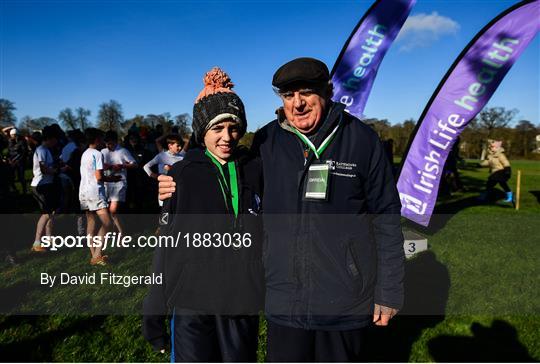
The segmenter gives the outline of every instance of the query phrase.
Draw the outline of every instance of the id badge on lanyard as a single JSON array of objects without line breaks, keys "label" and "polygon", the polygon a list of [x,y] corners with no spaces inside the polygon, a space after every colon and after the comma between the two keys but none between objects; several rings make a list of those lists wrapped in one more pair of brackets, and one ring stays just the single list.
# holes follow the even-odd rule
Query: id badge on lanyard
[{"label": "id badge on lanyard", "polygon": [[[318,201],[327,201],[328,199],[330,180],[330,164],[327,162],[314,162],[309,166],[306,181],[304,199]],[[334,129],[322,142],[318,148],[315,147],[309,138],[304,135],[297,130],[293,128],[294,133],[310,148],[317,160],[320,160],[321,156],[332,141],[340,126],[342,114],[338,123]],[[307,155],[305,155],[305,161],[307,164]]]},{"label": "id badge on lanyard", "polygon": [[307,174],[305,189],[305,193],[304,198],[308,200],[327,201],[330,182],[330,172],[329,174],[330,167],[328,163],[312,163],[309,167]]}]

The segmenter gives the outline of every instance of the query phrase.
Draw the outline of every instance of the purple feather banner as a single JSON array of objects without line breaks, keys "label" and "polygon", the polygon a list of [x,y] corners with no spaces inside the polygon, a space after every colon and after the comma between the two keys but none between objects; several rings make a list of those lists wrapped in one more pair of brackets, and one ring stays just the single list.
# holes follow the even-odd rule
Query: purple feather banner
[{"label": "purple feather banner", "polygon": [[397,185],[402,205],[401,215],[423,226],[428,226],[436,203],[440,181],[446,159],[456,140],[465,127],[485,106],[509,70],[538,32],[540,27],[540,0],[530,0],[520,2],[499,15],[480,31],[457,58],[435,91],[423,112],[417,124],[403,161]]},{"label": "purple feather banner", "polygon": [[361,117],[379,67],[387,51],[396,37],[417,0],[377,0],[364,15],[355,28],[344,46],[331,72],[334,86],[334,95],[333,100],[345,104],[349,113],[356,116]]}]

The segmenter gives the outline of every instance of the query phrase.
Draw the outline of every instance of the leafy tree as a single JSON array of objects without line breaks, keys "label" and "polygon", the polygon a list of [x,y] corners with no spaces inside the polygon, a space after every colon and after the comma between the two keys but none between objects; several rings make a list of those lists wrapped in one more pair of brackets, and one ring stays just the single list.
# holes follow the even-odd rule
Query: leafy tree
[{"label": "leafy tree", "polygon": [[387,119],[368,118],[363,120],[364,123],[372,127],[377,133],[378,134],[380,139],[383,140],[388,139],[390,134],[390,128],[391,128],[390,124]]},{"label": "leafy tree", "polygon": [[10,100],[0,98],[0,124],[13,125],[16,123],[16,118],[14,114],[14,112],[16,109],[13,102],[9,101]]},{"label": "leafy tree", "polygon": [[461,156],[465,158],[480,158],[482,151],[485,147],[486,143],[486,135],[484,129],[480,125],[477,119],[473,119],[462,132],[460,136],[461,141],[460,148]]},{"label": "leafy tree", "polygon": [[248,147],[246,148],[250,148],[252,144],[254,137],[255,133],[253,132],[246,132],[239,142],[239,144]]},{"label": "leafy tree", "polygon": [[537,128],[530,121],[526,120],[520,120],[517,124],[515,128],[515,134],[514,132],[515,141],[514,145],[518,150],[516,151],[518,155],[523,155],[526,159],[529,154],[535,147],[535,139],[538,132]]},{"label": "leafy tree", "polygon": [[404,121],[403,126],[404,129],[406,133],[412,133],[416,125],[416,120],[412,119],[408,119]]},{"label": "leafy tree", "polygon": [[109,102],[103,103],[100,106],[98,114],[98,128],[99,128],[105,131],[112,130],[119,132],[121,131],[122,124],[124,119],[121,104],[114,100],[110,100]]},{"label": "leafy tree", "polygon": [[398,124],[394,125],[390,128],[390,133],[389,137],[394,140],[394,154],[397,156],[402,156],[404,153],[408,143],[417,122],[413,119],[406,119],[402,124]]},{"label": "leafy tree", "polygon": [[58,121],[59,119],[62,123],[65,129],[70,129],[72,130],[77,129],[77,119],[71,108],[66,108],[62,110],[61,110],[58,116]]}]

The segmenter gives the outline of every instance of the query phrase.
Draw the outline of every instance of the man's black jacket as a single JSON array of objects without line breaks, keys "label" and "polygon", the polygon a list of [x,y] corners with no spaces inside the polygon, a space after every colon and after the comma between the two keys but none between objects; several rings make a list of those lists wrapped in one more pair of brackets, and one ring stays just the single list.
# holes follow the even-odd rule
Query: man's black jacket
[{"label": "man's black jacket", "polygon": [[[390,165],[378,136],[370,127],[344,111],[344,104],[331,104],[325,121],[317,133],[314,144],[316,148],[337,127],[336,135],[318,160],[311,151],[306,159],[304,155],[305,146],[285,120],[275,120],[258,131],[251,150],[260,155],[263,167],[264,183],[263,205],[264,213],[265,249],[263,258],[266,275],[266,312],[269,319],[279,324],[306,329],[338,330],[353,329],[367,325],[375,303],[395,308],[402,307],[404,264],[403,239],[400,224],[400,203]],[[310,165],[317,162],[329,163],[330,176],[327,202],[306,200],[304,196],[307,172]]]}]

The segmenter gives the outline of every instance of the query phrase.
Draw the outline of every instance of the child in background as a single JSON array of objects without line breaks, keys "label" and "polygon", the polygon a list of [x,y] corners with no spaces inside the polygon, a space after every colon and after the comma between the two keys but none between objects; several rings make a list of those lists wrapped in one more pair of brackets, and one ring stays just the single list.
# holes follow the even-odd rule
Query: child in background
[{"label": "child in background", "polygon": [[[161,152],[157,154],[154,158],[144,165],[143,170],[152,178],[157,179],[159,175],[163,174],[167,174],[168,172],[175,163],[183,160],[185,154],[182,150],[184,144],[183,140],[179,135],[175,134],[169,134],[166,139],[168,149]],[[150,168],[155,165],[158,164],[158,174],[154,173]],[[159,200],[159,205],[162,206],[163,202]]]},{"label": "child in background", "polygon": [[118,144],[118,134],[113,131],[108,131],[105,135],[105,142],[107,147],[101,150],[104,158],[104,170],[110,173],[120,176],[119,182],[106,182],[105,186],[109,204],[109,211],[116,227],[119,233],[123,233],[122,225],[117,214],[120,207],[126,200],[126,194],[128,186],[127,181],[127,170],[137,168],[137,164],[134,158],[129,151]]},{"label": "child in background", "polygon": [[55,147],[58,141],[56,136],[50,126],[46,126],[43,130],[42,135],[42,144],[36,148],[33,157],[33,178],[31,182],[32,193],[40,208],[41,215],[37,223],[35,238],[32,248],[32,252],[46,252],[45,248],[41,246],[41,238],[44,236],[51,236],[53,227],[55,213],[60,204],[60,193],[59,186],[55,183],[54,178],[58,171],[54,164],[54,159],[50,149]]},{"label": "child in background", "polygon": [[[143,168],[147,174],[151,177],[155,179],[161,174],[165,174],[169,171],[173,164],[183,159],[185,154],[182,150],[184,144],[182,139],[179,135],[175,134],[169,134],[166,139],[168,149],[157,154],[152,160],[145,164]],[[152,172],[151,167],[157,164],[158,166],[158,174]]]},{"label": "child in background", "polygon": [[81,212],[79,199],[80,171],[81,158],[83,153],[86,148],[86,139],[84,133],[78,129],[74,130],[68,131],[68,137],[70,141],[62,150],[61,157],[63,168],[60,170],[70,179],[73,189],[69,197],[70,203],[68,211],[77,215],[77,231],[79,236],[85,236],[86,224],[83,213]]},{"label": "child in background", "polygon": [[480,199],[481,201],[485,201],[492,195],[494,187],[498,182],[506,194],[505,202],[514,203],[513,194],[507,182],[511,177],[511,167],[502,147],[502,141],[488,140],[489,147],[487,159],[480,162],[480,165],[484,167],[489,167],[490,173],[486,186],[486,191],[481,194]]},{"label": "child in background", "polygon": [[[107,232],[111,231],[112,225],[112,221],[109,214],[104,182],[116,182],[120,180],[121,176],[104,176],[104,160],[103,155],[97,148],[101,149],[103,145],[103,132],[94,128],[88,128],[85,132],[88,144],[88,149],[82,154],[80,167],[81,177],[79,196],[81,210],[86,211],[87,223],[87,235],[94,236],[96,228],[96,217],[100,219],[101,225],[97,235],[103,238]],[[91,256],[90,265],[106,265],[106,257],[101,254],[102,246],[90,246]]]}]

